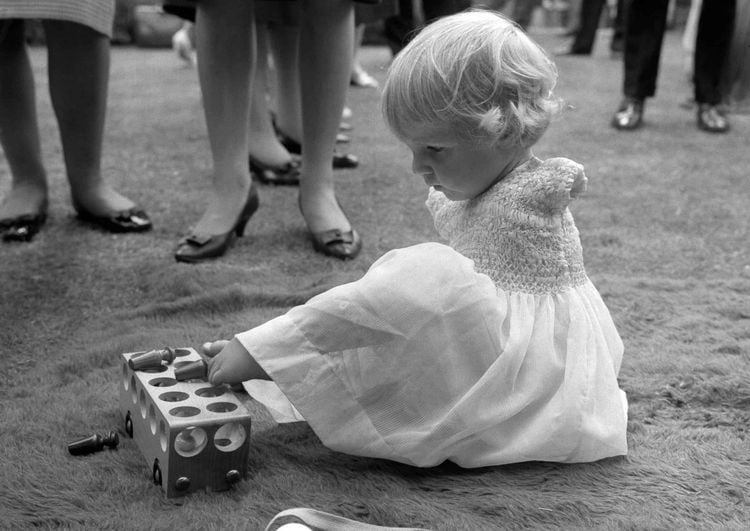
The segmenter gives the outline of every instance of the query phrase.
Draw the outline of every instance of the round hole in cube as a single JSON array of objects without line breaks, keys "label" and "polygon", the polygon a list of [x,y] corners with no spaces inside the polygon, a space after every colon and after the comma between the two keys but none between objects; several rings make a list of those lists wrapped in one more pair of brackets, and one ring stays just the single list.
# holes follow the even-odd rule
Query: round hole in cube
[{"label": "round hole in cube", "polygon": [[157,367],[151,367],[140,369],[139,368],[140,372],[149,373],[159,373],[163,372],[167,370],[167,368],[165,365],[161,365]]},{"label": "round hole in cube", "polygon": [[215,397],[222,396],[225,392],[224,388],[218,387],[206,387],[204,388],[198,389],[195,393],[197,396],[210,398],[211,397]]},{"label": "round hole in cube", "polygon": [[149,380],[149,384],[156,387],[167,387],[175,385],[178,382],[174,378],[164,377],[159,377],[161,378],[156,378]]},{"label": "round hole in cube", "polygon": [[182,357],[191,354],[191,350],[186,348],[176,348],[172,350],[174,350],[176,357]]},{"label": "round hole in cube", "polygon": [[186,400],[189,398],[189,395],[186,393],[178,391],[171,391],[169,392],[163,393],[159,395],[159,399],[166,402],[178,402]]},{"label": "round hole in cube", "polygon": [[139,403],[141,416],[145,419],[147,415],[147,407],[148,403],[147,400],[147,396],[144,389],[141,389],[139,396]]},{"label": "round hole in cube", "polygon": [[174,408],[169,411],[170,415],[177,417],[189,417],[198,415],[200,413],[200,409],[196,407],[190,406],[180,406],[175,408]]},{"label": "round hole in cube", "polygon": [[167,452],[167,442],[168,442],[166,425],[162,419],[159,424],[159,440],[162,452]]},{"label": "round hole in cube", "polygon": [[148,410],[148,420],[149,424],[152,434],[156,434],[157,420],[155,408],[153,404],[151,404]]},{"label": "round hole in cube", "polygon": [[243,445],[247,437],[246,430],[242,424],[235,422],[231,422],[221,426],[216,432],[214,436],[214,444],[217,449],[223,452],[232,452]]},{"label": "round hole in cube", "polygon": [[215,402],[207,405],[206,408],[208,410],[215,413],[224,413],[233,411],[237,409],[237,405],[233,403],[227,402]]},{"label": "round hole in cube", "polygon": [[137,404],[138,399],[137,386],[135,375],[131,375],[130,381],[130,385],[131,397],[133,404]]},{"label": "round hole in cube", "polygon": [[177,453],[184,457],[191,457],[197,455],[206,447],[208,440],[208,436],[205,430],[200,427],[187,427],[179,432],[175,438],[174,443],[174,448]]}]

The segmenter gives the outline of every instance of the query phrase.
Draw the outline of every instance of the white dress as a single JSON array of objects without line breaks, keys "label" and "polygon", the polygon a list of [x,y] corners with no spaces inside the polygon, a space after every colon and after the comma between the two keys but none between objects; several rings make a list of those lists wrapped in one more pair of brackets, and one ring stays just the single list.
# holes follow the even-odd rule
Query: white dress
[{"label": "white dress", "polygon": [[454,203],[433,190],[427,200],[438,230],[451,244],[426,243],[389,252],[376,262],[360,280],[329,290],[284,315],[236,336],[275,382],[246,382],[250,395],[268,406],[278,420],[306,420],[327,447],[344,453],[388,459],[426,468],[448,460],[467,468],[526,461],[585,462],[626,453],[627,402],[616,381],[624,348],[606,307],[584,271],[578,233],[566,204],[586,182],[581,166],[566,159],[531,159],[478,198]]}]

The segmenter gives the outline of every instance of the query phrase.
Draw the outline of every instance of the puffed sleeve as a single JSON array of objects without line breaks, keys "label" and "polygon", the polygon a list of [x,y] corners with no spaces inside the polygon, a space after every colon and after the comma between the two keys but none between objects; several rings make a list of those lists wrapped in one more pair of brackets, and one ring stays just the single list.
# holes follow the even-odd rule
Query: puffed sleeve
[{"label": "puffed sleeve", "polygon": [[535,171],[530,173],[528,178],[521,187],[520,203],[525,204],[528,208],[550,214],[563,211],[569,204],[572,198],[578,197],[586,191],[587,179],[584,172],[583,166],[571,160],[564,158],[553,158],[547,160]]}]

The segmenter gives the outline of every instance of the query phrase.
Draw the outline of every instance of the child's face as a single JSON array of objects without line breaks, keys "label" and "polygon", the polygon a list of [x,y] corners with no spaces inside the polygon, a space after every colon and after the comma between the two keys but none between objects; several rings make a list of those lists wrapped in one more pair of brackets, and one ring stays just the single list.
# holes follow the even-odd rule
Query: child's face
[{"label": "child's face", "polygon": [[478,196],[495,184],[529,156],[529,148],[514,147],[510,148],[483,144],[460,139],[447,128],[433,128],[427,129],[414,127],[405,130],[402,139],[413,153],[412,171],[423,178],[426,184],[445,194],[447,198],[455,201],[470,199]]}]

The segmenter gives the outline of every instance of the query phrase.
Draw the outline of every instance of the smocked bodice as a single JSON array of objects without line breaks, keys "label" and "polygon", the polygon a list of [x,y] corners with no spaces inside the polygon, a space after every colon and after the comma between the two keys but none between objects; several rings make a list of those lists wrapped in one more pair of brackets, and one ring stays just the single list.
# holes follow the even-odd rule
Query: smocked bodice
[{"label": "smocked bodice", "polygon": [[578,230],[568,207],[570,200],[585,190],[586,180],[582,166],[568,159],[558,158],[543,161],[533,158],[520,166],[480,196],[466,201],[451,201],[440,192],[431,189],[427,204],[433,215],[436,228],[455,250],[474,261],[476,270],[489,276],[500,289],[530,293],[555,293],[587,282]]}]

